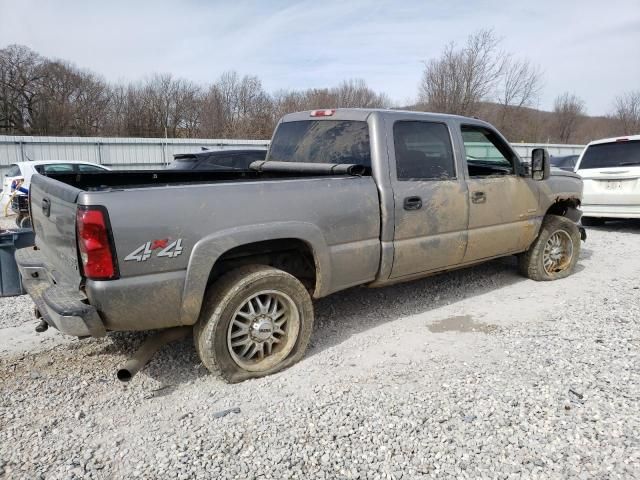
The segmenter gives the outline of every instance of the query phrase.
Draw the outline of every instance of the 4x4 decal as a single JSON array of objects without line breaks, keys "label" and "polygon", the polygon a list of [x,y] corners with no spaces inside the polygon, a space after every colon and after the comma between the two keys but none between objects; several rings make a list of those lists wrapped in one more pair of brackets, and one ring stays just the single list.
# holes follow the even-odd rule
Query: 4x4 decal
[{"label": "4x4 decal", "polygon": [[147,242],[142,245],[125,257],[124,261],[135,261],[139,262],[148,260],[156,250],[159,250],[156,255],[158,257],[165,257],[174,258],[181,254],[183,250],[182,243],[182,239],[178,239],[172,242],[168,239],[160,239]]}]

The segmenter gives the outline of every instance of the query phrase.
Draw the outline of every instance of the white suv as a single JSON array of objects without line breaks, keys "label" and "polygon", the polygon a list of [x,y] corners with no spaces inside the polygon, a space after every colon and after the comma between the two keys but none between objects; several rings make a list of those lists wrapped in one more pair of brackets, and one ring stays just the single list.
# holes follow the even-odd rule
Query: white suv
[{"label": "white suv", "polygon": [[602,223],[607,218],[640,218],[640,135],[599,140],[589,143],[578,159],[575,170],[583,179],[584,187],[582,204],[583,218],[583,223],[588,224]]}]

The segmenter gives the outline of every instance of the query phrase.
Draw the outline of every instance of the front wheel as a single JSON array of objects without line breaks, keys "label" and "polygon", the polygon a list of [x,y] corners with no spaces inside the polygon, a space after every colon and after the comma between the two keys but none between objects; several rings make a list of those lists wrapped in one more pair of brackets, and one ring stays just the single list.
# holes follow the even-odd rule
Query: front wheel
[{"label": "front wheel", "polygon": [[197,350],[204,365],[213,373],[232,383],[268,375],[288,367],[302,358],[309,342],[314,320],[313,305],[309,294],[301,282],[288,273],[268,266],[252,265],[236,269],[226,274],[213,285],[207,295],[201,316],[193,331]]},{"label": "front wheel", "polygon": [[544,220],[539,235],[527,251],[519,256],[519,267],[522,274],[536,281],[547,281],[560,279],[569,276],[573,271],[579,257],[581,242],[580,232],[578,226],[568,218],[554,215],[547,215]]}]

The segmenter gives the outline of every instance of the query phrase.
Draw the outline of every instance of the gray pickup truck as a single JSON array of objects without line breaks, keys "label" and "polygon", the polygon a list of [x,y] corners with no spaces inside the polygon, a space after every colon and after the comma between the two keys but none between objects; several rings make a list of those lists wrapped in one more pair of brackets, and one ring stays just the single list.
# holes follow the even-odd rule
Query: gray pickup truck
[{"label": "gray pickup truck", "polygon": [[102,336],[109,331],[164,329],[193,332],[196,348],[205,367],[232,382],[270,374],[296,362],[304,355],[312,330],[314,315],[312,300],[357,285],[376,287],[414,279],[508,255],[518,255],[521,273],[535,280],[554,280],[570,275],[578,259],[582,233],[579,223],[582,182],[574,173],[550,169],[547,151],[533,150],[531,165],[523,163],[504,138],[490,125],[477,119],[437,114],[384,110],[338,109],[296,113],[285,116],[275,130],[266,160],[252,163],[250,170],[205,172],[153,171],[36,175],[31,182],[31,208],[37,247],[19,250],[15,256],[27,288],[44,323],[72,336]]}]

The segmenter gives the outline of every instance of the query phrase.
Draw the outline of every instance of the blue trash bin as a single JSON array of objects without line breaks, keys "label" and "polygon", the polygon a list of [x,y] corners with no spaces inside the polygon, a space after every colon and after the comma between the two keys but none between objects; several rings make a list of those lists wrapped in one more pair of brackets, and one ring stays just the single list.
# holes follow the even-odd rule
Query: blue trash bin
[{"label": "blue trash bin", "polygon": [[32,229],[18,229],[0,232],[0,297],[14,296],[26,293],[23,288],[19,271],[14,257],[16,249],[28,247],[34,245],[34,233]]}]

